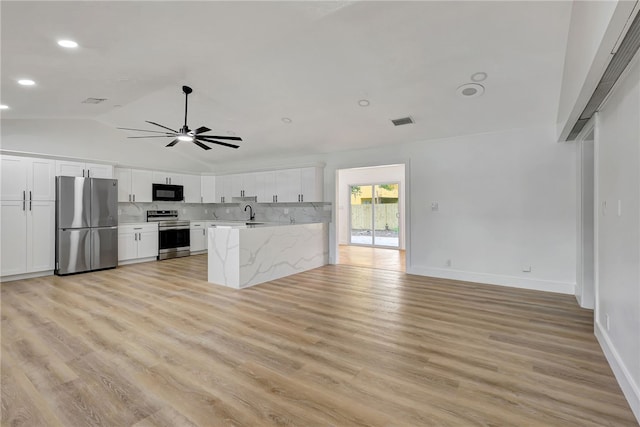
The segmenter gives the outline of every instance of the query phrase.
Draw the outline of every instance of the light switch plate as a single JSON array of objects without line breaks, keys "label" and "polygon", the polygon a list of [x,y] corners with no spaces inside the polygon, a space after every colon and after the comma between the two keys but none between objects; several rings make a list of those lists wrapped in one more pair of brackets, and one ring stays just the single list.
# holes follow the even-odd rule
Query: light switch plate
[{"label": "light switch plate", "polygon": [[437,202],[432,202],[431,205],[431,210],[434,211],[439,211],[439,203]]}]

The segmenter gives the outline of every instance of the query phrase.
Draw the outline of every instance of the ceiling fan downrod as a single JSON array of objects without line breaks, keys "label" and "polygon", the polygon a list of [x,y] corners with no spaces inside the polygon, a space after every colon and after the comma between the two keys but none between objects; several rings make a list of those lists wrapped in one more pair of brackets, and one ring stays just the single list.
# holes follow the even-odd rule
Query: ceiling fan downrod
[{"label": "ceiling fan downrod", "polygon": [[188,100],[188,95],[193,91],[191,87],[186,86],[182,86],[183,93],[185,94],[185,114],[184,125],[182,131],[186,135],[189,131],[187,124]]}]

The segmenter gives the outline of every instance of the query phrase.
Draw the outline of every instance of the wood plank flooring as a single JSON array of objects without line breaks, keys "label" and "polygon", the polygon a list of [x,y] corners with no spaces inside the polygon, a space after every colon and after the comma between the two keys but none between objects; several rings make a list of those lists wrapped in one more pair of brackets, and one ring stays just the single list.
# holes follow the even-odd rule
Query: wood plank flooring
[{"label": "wood plank flooring", "polygon": [[206,283],[206,255],[185,258],[127,266],[118,269],[64,277],[46,277],[2,284],[1,366],[1,426],[266,426],[275,425],[320,426],[627,426],[637,425],[593,335],[592,312],[580,309],[571,296],[426,278],[393,271],[341,265],[324,267],[239,291]]},{"label": "wood plank flooring", "polygon": [[406,254],[404,250],[350,245],[339,245],[339,264],[344,265],[349,265],[397,271],[406,271]]}]

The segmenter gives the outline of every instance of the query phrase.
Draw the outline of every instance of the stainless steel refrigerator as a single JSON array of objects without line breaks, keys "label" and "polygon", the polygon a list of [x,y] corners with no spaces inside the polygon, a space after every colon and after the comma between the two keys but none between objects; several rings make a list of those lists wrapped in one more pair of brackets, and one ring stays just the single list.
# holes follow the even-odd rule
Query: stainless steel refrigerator
[{"label": "stainless steel refrigerator", "polygon": [[118,249],[117,210],[118,182],[114,179],[87,178],[59,176],[56,180],[56,274],[63,275],[116,267],[118,258]]}]

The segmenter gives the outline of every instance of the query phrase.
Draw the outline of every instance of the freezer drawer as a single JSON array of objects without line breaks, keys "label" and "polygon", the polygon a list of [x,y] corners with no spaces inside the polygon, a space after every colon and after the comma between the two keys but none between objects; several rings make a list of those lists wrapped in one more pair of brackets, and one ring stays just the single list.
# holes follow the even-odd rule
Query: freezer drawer
[{"label": "freezer drawer", "polygon": [[56,274],[62,275],[88,271],[91,269],[91,233],[89,228],[81,229],[58,229],[57,234],[56,257]]},{"label": "freezer drawer", "polygon": [[103,228],[95,228],[91,229],[91,269],[95,270],[116,267],[118,260],[118,227],[105,227]]}]

